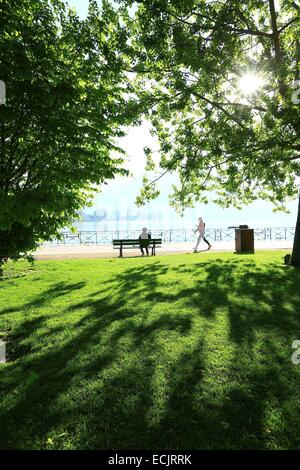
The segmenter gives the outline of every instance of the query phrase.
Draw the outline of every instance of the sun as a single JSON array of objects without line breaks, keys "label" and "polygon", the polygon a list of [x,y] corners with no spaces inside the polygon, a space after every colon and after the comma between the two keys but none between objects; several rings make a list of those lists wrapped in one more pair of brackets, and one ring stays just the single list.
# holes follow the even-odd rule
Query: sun
[{"label": "sun", "polygon": [[238,85],[240,92],[244,95],[252,95],[261,89],[264,84],[264,81],[262,77],[257,74],[253,73],[246,73],[239,78]]}]

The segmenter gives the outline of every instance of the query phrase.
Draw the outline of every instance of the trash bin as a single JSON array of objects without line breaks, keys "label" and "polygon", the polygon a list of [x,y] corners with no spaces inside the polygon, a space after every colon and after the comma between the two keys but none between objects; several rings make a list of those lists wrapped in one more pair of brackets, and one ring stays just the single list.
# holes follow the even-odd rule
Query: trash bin
[{"label": "trash bin", "polygon": [[254,253],[254,231],[253,229],[249,229],[247,225],[241,225],[237,228],[235,228],[235,247],[236,253]]}]

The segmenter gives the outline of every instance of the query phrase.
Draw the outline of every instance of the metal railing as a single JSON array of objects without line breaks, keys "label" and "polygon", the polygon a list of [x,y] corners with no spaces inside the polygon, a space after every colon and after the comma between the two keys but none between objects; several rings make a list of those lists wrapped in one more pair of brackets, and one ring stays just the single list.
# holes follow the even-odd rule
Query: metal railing
[{"label": "metal railing", "polygon": [[[45,245],[73,245],[106,244],[110,244],[113,239],[123,239],[138,238],[141,230],[114,230],[110,231],[79,231],[75,233],[69,232],[61,232],[61,239],[54,239],[43,244]],[[254,228],[255,241],[272,241],[270,242],[293,240],[295,231],[294,227],[271,227],[267,228]],[[164,243],[190,242],[195,241],[196,237],[194,233],[194,229],[172,229],[168,230],[150,230],[152,238],[162,238]],[[206,238],[211,242],[229,242],[235,239],[235,229],[213,228],[206,230]]]}]

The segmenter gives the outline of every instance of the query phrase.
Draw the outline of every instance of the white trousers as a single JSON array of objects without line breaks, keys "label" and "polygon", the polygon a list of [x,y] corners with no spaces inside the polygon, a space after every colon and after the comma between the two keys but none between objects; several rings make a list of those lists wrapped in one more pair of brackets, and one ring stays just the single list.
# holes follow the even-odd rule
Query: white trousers
[{"label": "white trousers", "polygon": [[205,233],[204,232],[200,232],[199,234],[195,248],[198,248],[199,245],[201,240],[203,239],[204,241],[205,237]]}]

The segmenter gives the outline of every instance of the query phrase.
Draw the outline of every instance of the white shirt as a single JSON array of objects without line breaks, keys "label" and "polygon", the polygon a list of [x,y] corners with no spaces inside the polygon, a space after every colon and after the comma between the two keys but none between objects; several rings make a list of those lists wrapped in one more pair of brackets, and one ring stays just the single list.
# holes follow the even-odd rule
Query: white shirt
[{"label": "white shirt", "polygon": [[200,234],[204,235],[205,233],[205,224],[202,220],[201,222],[199,222],[198,226],[198,230]]},{"label": "white shirt", "polygon": [[140,235],[140,239],[148,239],[148,232],[146,231],[147,232],[142,232]]}]

